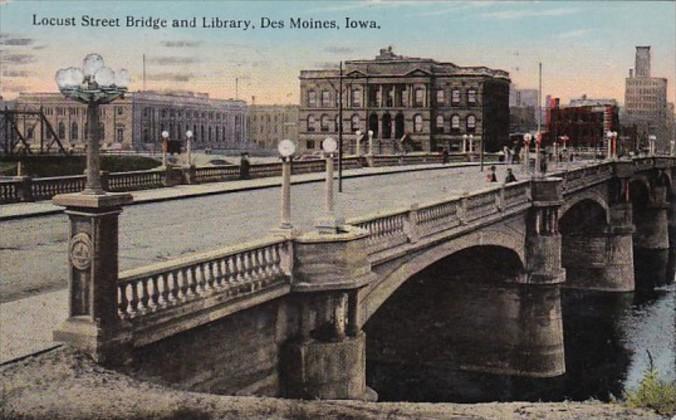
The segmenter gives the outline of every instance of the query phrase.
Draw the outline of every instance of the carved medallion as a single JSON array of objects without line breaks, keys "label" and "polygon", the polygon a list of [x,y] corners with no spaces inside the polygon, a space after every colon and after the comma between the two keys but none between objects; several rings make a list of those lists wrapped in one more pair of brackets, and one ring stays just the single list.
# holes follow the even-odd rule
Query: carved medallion
[{"label": "carved medallion", "polygon": [[79,270],[85,270],[90,267],[92,255],[92,243],[88,234],[82,232],[73,236],[70,241],[70,259],[73,266]]}]

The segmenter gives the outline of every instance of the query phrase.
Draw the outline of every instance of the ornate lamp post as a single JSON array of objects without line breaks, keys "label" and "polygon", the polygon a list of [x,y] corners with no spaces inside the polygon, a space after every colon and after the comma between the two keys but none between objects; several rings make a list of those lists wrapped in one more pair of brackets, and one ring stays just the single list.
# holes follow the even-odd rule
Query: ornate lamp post
[{"label": "ornate lamp post", "polygon": [[461,137],[463,138],[462,153],[467,153],[467,142],[468,136],[469,135],[465,134]]},{"label": "ornate lamp post", "polygon": [[676,141],[672,139],[670,142],[670,156],[673,157],[676,155]]},{"label": "ornate lamp post", "polygon": [[540,132],[537,132],[535,136],[536,148],[535,174],[539,176],[540,174],[541,176],[541,158],[540,154],[541,150],[541,144],[542,136]]},{"label": "ornate lamp post", "polygon": [[617,136],[618,136],[617,132],[612,131],[608,131],[607,133],[608,143],[608,159],[612,159],[616,158],[617,153],[616,146]]},{"label": "ornate lamp post", "polygon": [[526,173],[530,173],[530,143],[532,139],[532,135],[530,133],[526,133],[524,136],[524,166],[525,164],[524,171]]},{"label": "ornate lamp post", "polygon": [[362,136],[362,134],[361,130],[357,130],[355,133],[356,137],[356,144],[355,153],[357,157],[358,158],[359,158],[361,154],[360,151],[360,144]]},{"label": "ornate lamp post", "polygon": [[161,133],[162,140],[163,160],[162,158],[163,167],[166,168],[167,166],[167,155],[169,144],[168,145],[169,132],[165,130]]},{"label": "ornate lamp post", "polygon": [[657,139],[655,135],[650,135],[648,136],[649,144],[649,156],[655,156],[656,152],[656,141]]},{"label": "ornate lamp post", "polygon": [[126,70],[121,70],[116,73],[104,65],[102,57],[97,54],[88,54],[84,60],[82,69],[72,67],[58,71],[55,78],[62,95],[87,105],[88,142],[87,149],[86,187],[81,193],[56,195],[53,199],[54,203],[65,207],[70,220],[69,249],[69,318],[54,331],[54,340],[68,343],[90,354],[95,360],[105,363],[115,363],[124,359],[123,344],[129,335],[125,333],[117,313],[118,245],[118,217],[124,205],[132,202],[131,194],[113,194],[104,192],[101,182],[99,160],[99,105],[109,103],[123,96],[127,91],[129,76]]},{"label": "ornate lamp post", "polygon": [[368,138],[369,142],[368,144],[369,148],[368,153],[369,156],[373,156],[373,137],[374,133],[373,130],[368,130]]},{"label": "ornate lamp post", "polygon": [[281,198],[281,211],[280,230],[291,232],[293,228],[290,218],[291,211],[290,194],[291,160],[296,147],[292,140],[284,139],[278,145],[278,149],[282,162],[282,175]]},{"label": "ornate lamp post", "polygon": [[322,143],[322,148],[325,155],[326,165],[325,192],[325,204],[324,215],[317,221],[316,226],[320,233],[336,234],[340,224],[336,217],[335,212],[334,187],[334,167],[333,158],[338,146],[337,142],[331,137],[327,137]]},{"label": "ornate lamp post", "polygon": [[187,162],[188,166],[192,166],[191,153],[191,140],[193,136],[193,132],[191,130],[187,130],[185,134],[186,136],[186,140]]}]

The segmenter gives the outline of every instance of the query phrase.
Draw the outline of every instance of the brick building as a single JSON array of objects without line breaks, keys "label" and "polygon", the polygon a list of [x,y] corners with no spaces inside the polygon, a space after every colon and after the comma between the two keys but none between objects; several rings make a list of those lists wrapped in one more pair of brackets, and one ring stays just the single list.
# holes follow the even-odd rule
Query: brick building
[{"label": "brick building", "polygon": [[543,141],[547,144],[551,144],[563,135],[568,137],[568,146],[579,147],[603,147],[607,130],[621,132],[619,121],[618,106],[617,101],[610,99],[589,99],[584,96],[579,99],[573,99],[568,106],[560,106],[559,99],[555,97],[547,110],[545,125],[546,131]]},{"label": "brick building", "polygon": [[[344,63],[343,76],[343,132],[350,152],[354,150],[354,131],[373,130],[376,148],[375,153],[387,153],[397,150],[403,138],[413,149],[427,151],[441,150],[461,151],[463,147],[463,134],[473,134],[475,142],[474,150],[478,150],[478,144],[482,138],[487,151],[496,150],[508,141],[509,121],[509,74],[505,71],[479,67],[461,67],[454,64],[425,58],[407,57],[395,54],[389,48],[380,50],[379,55],[370,60],[349,60]],[[318,150],[323,139],[328,135],[337,136],[339,119],[338,95],[340,82],[340,71],[333,70],[303,70],[300,74],[299,150]]]},{"label": "brick building", "polygon": [[[102,141],[103,147],[131,150],[160,150],[161,132],[167,130],[172,140],[185,140],[185,131],[190,130],[194,132],[193,148],[198,149],[206,148],[217,149],[237,147],[245,141],[246,123],[245,119],[247,107],[245,101],[212,99],[206,94],[187,92],[165,92],[143,91],[127,93],[124,98],[100,107],[101,113],[100,118],[103,124]],[[41,110],[64,146],[82,147],[87,134],[86,119],[86,105],[66,98],[59,93],[21,93],[16,100],[16,110]],[[42,133],[30,120],[25,120],[19,128],[27,139],[34,144],[39,144]],[[52,133],[48,130],[44,133],[46,142],[52,140]]]},{"label": "brick building", "polygon": [[283,139],[289,139],[295,142],[298,140],[298,131],[299,109],[299,105],[251,105],[248,107],[247,124],[248,142],[255,145],[260,148],[271,150],[276,150],[278,142]]}]

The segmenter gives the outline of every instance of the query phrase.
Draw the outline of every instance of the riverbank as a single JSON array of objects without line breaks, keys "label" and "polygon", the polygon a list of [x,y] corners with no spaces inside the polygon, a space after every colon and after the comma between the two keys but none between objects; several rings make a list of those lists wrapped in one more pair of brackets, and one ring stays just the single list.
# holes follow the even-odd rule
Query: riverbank
[{"label": "riverbank", "polygon": [[0,367],[0,375],[3,385],[2,399],[0,403],[0,418],[101,419],[143,419],[148,418],[171,419],[233,419],[256,418],[293,419],[383,419],[445,419],[460,418],[483,419],[521,419],[536,418],[559,419],[664,419],[651,411],[630,409],[621,405],[596,402],[532,403],[526,402],[469,404],[431,403],[366,403],[351,401],[303,401],[268,398],[223,396],[174,390],[134,379],[130,377],[98,366],[85,356],[67,348],[61,348]]}]

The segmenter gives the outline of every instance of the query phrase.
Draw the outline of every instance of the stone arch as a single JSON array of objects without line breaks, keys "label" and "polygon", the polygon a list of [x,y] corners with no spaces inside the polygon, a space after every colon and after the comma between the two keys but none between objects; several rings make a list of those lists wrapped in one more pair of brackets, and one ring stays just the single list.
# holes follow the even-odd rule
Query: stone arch
[{"label": "stone arch", "polygon": [[568,211],[577,205],[585,201],[589,200],[594,202],[604,209],[606,223],[610,223],[609,205],[606,196],[602,193],[594,189],[590,189],[575,194],[562,205],[559,210],[559,221],[563,218]]},{"label": "stone arch", "polygon": [[518,258],[524,271],[525,269],[525,233],[507,228],[490,228],[481,230],[459,238],[445,242],[420,252],[393,270],[386,273],[380,281],[373,287],[363,299],[360,324],[364,325],[370,317],[396,290],[410,278],[433,264],[460,251],[476,247],[492,246],[506,249],[512,251]]}]

